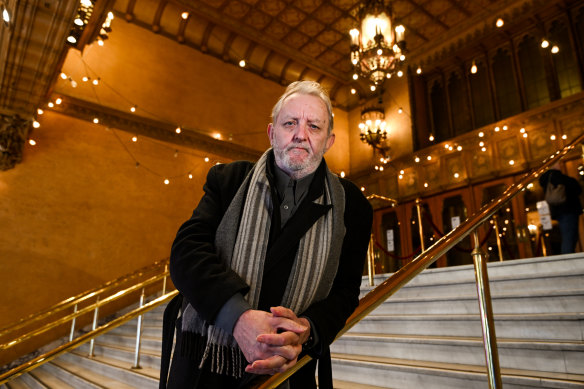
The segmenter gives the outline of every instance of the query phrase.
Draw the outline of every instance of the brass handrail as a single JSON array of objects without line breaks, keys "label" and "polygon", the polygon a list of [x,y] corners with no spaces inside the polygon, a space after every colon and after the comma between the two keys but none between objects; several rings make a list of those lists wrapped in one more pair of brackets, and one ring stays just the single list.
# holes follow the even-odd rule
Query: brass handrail
[{"label": "brass handrail", "polygon": [[162,273],[154,276],[138,284],[133,285],[110,296],[99,301],[56,320],[46,324],[39,328],[25,334],[6,343],[0,344],[0,352],[7,349],[50,330],[70,321],[75,318],[105,305],[140,289],[153,284],[169,275],[167,271]]},{"label": "brass handrail", "polygon": [[178,290],[174,290],[155,299],[146,304],[127,313],[115,319],[96,328],[96,329],[86,333],[56,348],[33,359],[0,375],[0,385],[21,375],[31,370],[44,363],[48,362],[62,354],[106,332],[111,330],[144,313],[168,301],[178,294]]},{"label": "brass handrail", "polygon": [[0,337],[4,336],[21,328],[28,326],[37,321],[42,320],[58,312],[71,307],[88,299],[109,291],[131,280],[142,276],[147,272],[155,270],[168,264],[169,258],[157,261],[151,265],[146,266],[131,273],[105,283],[93,289],[68,298],[44,310],[33,313],[23,318],[0,329]]},{"label": "brass handrail", "polygon": [[[530,183],[542,174],[551,166],[575,148],[577,144],[584,142],[584,133],[565,147],[544,160],[541,166],[527,173],[516,183],[507,188],[502,195],[483,206],[480,210],[447,234],[438,240],[426,250],[361,299],[359,305],[347,321],[345,325],[337,335],[335,341],[397,291],[425,269],[436,260],[446,253],[487,220]],[[273,375],[253,388],[257,389],[275,388],[283,382],[312,359],[309,355],[305,355],[291,368],[284,372]],[[492,383],[492,379],[489,375],[489,382]],[[496,382],[498,378],[492,378]],[[488,298],[490,306],[490,296]]]}]

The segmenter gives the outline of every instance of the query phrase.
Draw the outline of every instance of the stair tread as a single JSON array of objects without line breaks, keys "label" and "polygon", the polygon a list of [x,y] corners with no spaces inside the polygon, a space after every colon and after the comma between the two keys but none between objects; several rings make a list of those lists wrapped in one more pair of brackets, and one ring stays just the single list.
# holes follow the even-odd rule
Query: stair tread
[{"label": "stair tread", "polygon": [[[515,293],[491,293],[491,297],[493,300],[504,299],[521,299],[539,297],[551,298],[561,296],[579,296],[584,295],[584,289],[567,289],[563,290],[519,291]],[[408,297],[392,296],[383,303],[410,302],[441,301],[444,300],[477,300],[477,296],[476,293],[472,294],[458,294],[454,295],[450,294],[439,295],[433,294],[430,296],[416,296]]]},{"label": "stair tread", "polygon": [[[474,314],[371,314],[362,320],[389,320],[396,319],[401,320],[405,319],[418,320],[428,320],[430,317],[435,320],[456,320],[475,319],[481,316],[478,313]],[[562,312],[560,313],[521,313],[517,314],[507,313],[495,314],[494,317],[495,321],[500,320],[523,320],[526,318],[532,319],[551,320],[563,319],[574,320],[580,320],[584,319],[584,312]]]},{"label": "stair tread", "polygon": [[85,380],[97,385],[101,386],[105,388],[120,389],[135,389],[135,387],[126,384],[122,382],[90,370],[69,362],[56,359],[51,362],[55,365]]},{"label": "stair tread", "polygon": [[364,384],[359,383],[355,382],[333,379],[333,388],[336,389],[389,389],[391,388]]},{"label": "stair tread", "polygon": [[[159,378],[159,369],[155,369],[146,367],[143,367],[139,369],[131,369],[127,362],[111,358],[97,355],[91,358],[91,359],[108,365],[130,371],[137,374],[150,378],[158,380]],[[73,351],[72,353],[79,356],[84,357],[86,356]]]},{"label": "stair tread", "polygon": [[[477,373],[486,374],[486,366],[460,364],[456,364],[445,362],[436,362],[400,359],[374,356],[355,355],[351,354],[331,353],[331,358],[340,360],[351,361],[370,362],[382,364],[398,365],[431,369],[456,371]],[[584,375],[563,373],[545,372],[528,370],[501,368],[501,374],[505,376],[517,376],[542,378],[561,381],[584,382]]]},{"label": "stair tread", "polygon": [[[105,341],[102,339],[97,338],[96,341],[96,345],[98,345],[104,347],[125,351],[133,353],[135,352],[135,347],[133,346],[130,347],[119,344],[116,343],[116,344]],[[157,352],[142,348],[140,350],[140,355],[158,356],[159,358],[161,352]]]},{"label": "stair tread", "polygon": [[[360,338],[363,339],[385,339],[397,341],[405,343],[478,343],[482,345],[483,341],[481,337],[447,336],[419,335],[408,335],[377,333],[370,333],[350,332],[343,335],[340,339]],[[497,345],[505,347],[524,347],[550,349],[550,348],[584,350],[584,343],[580,341],[535,340],[529,339],[501,338],[497,338]]]},{"label": "stair tread", "polygon": [[50,388],[69,389],[75,389],[74,387],[54,376],[48,372],[36,369],[28,374],[32,375],[31,376],[44,385]]}]

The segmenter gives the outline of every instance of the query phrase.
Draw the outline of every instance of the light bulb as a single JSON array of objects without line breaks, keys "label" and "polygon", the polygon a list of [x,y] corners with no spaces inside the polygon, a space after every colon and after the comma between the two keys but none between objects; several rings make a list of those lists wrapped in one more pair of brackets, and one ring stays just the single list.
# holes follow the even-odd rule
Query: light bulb
[{"label": "light bulb", "polygon": [[34,120],[32,123],[32,125],[34,128],[38,128],[40,127],[40,123],[38,121]]},{"label": "light bulb", "polygon": [[239,61],[239,66],[243,68],[244,67],[246,66],[246,61],[242,59],[242,60]]}]

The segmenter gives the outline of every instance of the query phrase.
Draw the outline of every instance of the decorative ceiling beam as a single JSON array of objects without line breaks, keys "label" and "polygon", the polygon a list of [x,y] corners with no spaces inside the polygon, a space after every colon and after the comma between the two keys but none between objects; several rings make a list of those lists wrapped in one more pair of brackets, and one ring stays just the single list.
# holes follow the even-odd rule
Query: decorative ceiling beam
[{"label": "decorative ceiling beam", "polygon": [[463,6],[460,4],[459,4],[457,0],[448,0],[448,2],[452,5],[458,10],[464,14],[465,16],[470,17],[472,16],[472,13]]},{"label": "decorative ceiling beam", "polygon": [[416,2],[412,0],[406,0],[417,9],[424,14],[434,22],[442,27],[446,30],[449,30],[450,27],[445,24],[423,7]]},{"label": "decorative ceiling beam", "polygon": [[198,2],[195,8],[189,0],[173,0],[173,2],[184,8],[188,9],[212,23],[223,26],[232,30],[250,40],[254,41],[287,58],[293,58],[300,63],[321,72],[338,81],[347,82],[347,75],[337,70],[325,65],[311,57],[275,39],[252,28],[244,23],[229,17],[212,7],[207,5],[202,2]]},{"label": "decorative ceiling beam", "polygon": [[152,30],[156,33],[160,32],[161,27],[160,23],[163,11],[168,3],[166,1],[162,0],[158,3],[158,6],[152,21]]},{"label": "decorative ceiling beam", "polygon": [[49,109],[56,112],[90,122],[96,117],[100,118],[100,125],[125,131],[131,133],[211,153],[227,159],[257,161],[263,152],[232,143],[215,139],[199,130],[181,127],[182,131],[179,135],[175,131],[176,125],[150,119],[102,106],[98,104],[65,95],[59,94],[62,99],[62,103]]},{"label": "decorative ceiling beam", "polygon": [[224,61],[228,61],[230,58],[230,53],[232,44],[234,40],[237,36],[234,32],[230,32],[230,33],[226,41],[225,41],[223,50],[222,57]]}]

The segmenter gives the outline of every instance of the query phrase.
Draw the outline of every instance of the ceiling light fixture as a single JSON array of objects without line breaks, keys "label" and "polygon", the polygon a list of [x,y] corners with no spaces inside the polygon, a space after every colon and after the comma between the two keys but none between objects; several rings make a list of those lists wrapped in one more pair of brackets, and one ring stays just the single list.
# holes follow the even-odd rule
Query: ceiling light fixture
[{"label": "ceiling light fixture", "polygon": [[381,85],[386,78],[397,71],[405,60],[406,43],[404,39],[405,29],[403,25],[396,23],[392,18],[391,7],[383,0],[369,0],[359,11],[357,20],[360,28],[354,28],[350,30],[351,40],[351,59],[355,72],[354,79],[356,79],[355,75],[359,74],[371,81],[376,85]]},{"label": "ceiling light fixture", "polygon": [[371,146],[373,149],[378,151],[384,159],[388,158],[389,148],[385,141],[387,139],[388,131],[387,124],[385,121],[385,113],[380,101],[378,106],[364,108],[361,113],[361,123],[359,123],[360,135],[361,141]]}]

